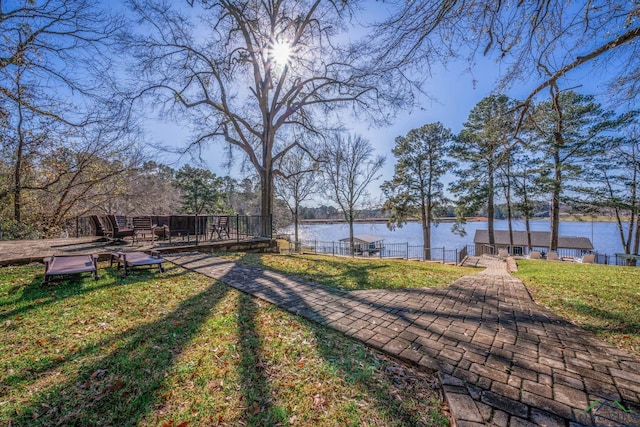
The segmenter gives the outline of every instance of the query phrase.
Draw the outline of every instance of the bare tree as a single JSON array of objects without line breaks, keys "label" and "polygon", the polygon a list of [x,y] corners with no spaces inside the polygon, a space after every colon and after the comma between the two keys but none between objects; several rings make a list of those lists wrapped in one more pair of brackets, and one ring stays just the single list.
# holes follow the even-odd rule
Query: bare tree
[{"label": "bare tree", "polygon": [[141,158],[140,149],[123,130],[118,128],[106,129],[104,122],[93,126],[84,126],[80,128],[72,128],[73,132],[64,132],[60,134],[48,134],[47,138],[50,148],[39,152],[40,160],[29,168],[29,180],[22,186],[30,202],[25,207],[30,216],[29,223],[36,224],[49,235],[55,235],[60,225],[72,218],[101,210],[106,205],[114,204],[119,199],[126,195],[128,186],[126,179],[131,171],[139,166]]},{"label": "bare tree", "polygon": [[[595,186],[588,201],[593,209],[608,209],[612,211],[617,224],[619,237],[625,254],[637,254],[640,248],[640,128],[635,124],[626,129],[625,136],[612,146],[606,154],[592,164],[589,171],[594,178]],[[627,259],[627,265],[636,265],[638,260],[632,259]]]},{"label": "bare tree", "polygon": [[362,208],[369,194],[367,190],[368,185],[380,177],[379,173],[385,162],[385,158],[381,156],[373,157],[373,149],[369,141],[358,135],[349,135],[345,138],[339,133],[326,142],[321,155],[322,162],[321,169],[326,185],[326,196],[338,205],[349,225],[350,250],[354,251],[353,230],[353,224],[358,209]]},{"label": "bare tree", "polygon": [[[299,145],[297,141],[284,142],[278,137],[284,129],[293,128],[317,133],[322,119],[340,105],[373,108],[381,98],[397,103],[391,92],[378,91],[372,76],[359,66],[365,53],[342,44],[339,39],[353,2],[309,0],[286,1],[281,0],[207,1],[189,0],[192,10],[185,11],[168,3],[149,0],[132,0],[133,7],[146,27],[138,36],[132,36],[130,42],[141,67],[139,75],[146,77],[145,87],[140,94],[153,95],[169,110],[183,113],[194,121],[192,147],[213,140],[223,140],[244,152],[260,178],[261,188],[261,213],[266,218],[272,214],[273,205],[275,166],[290,150]],[[191,16],[199,17],[199,21],[192,20]]]},{"label": "bare tree", "polygon": [[120,19],[106,12],[90,0],[49,0],[43,1],[20,0],[11,2],[0,1],[0,85],[0,118],[3,122],[0,132],[0,140],[11,170],[11,185],[0,191],[0,199],[11,199],[14,220],[19,223],[23,220],[23,190],[43,186],[37,180],[38,176],[30,172],[37,165],[41,164],[54,149],[54,141],[63,145],[68,142],[57,136],[65,134],[69,137],[79,128],[104,118],[104,113],[94,116],[95,111],[107,111],[104,106],[98,109],[87,107],[100,97],[100,89],[109,65],[104,49],[111,37],[121,24]]},{"label": "bare tree", "polygon": [[505,87],[521,80],[534,78],[537,71],[538,82],[522,105],[528,105],[538,93],[555,84],[567,74],[588,64],[593,67],[606,68],[606,73],[600,73],[596,78],[604,77],[617,88],[611,93],[622,94],[632,100],[640,89],[640,46],[637,42],[640,32],[640,5],[626,0],[608,0],[600,2],[570,2],[562,0],[502,1],[473,0],[436,2],[432,1],[417,2],[398,0],[390,0],[396,13],[377,26],[375,40],[369,44],[377,47],[377,56],[386,64],[388,72],[403,76],[407,67],[412,67],[425,77],[423,70],[431,65],[444,59],[463,56],[472,64],[478,53],[485,55],[494,54],[507,66],[502,82]]},{"label": "bare tree", "polygon": [[297,247],[299,240],[299,215],[300,205],[312,195],[319,192],[319,179],[315,163],[304,150],[297,149],[289,152],[287,156],[283,158],[281,162],[278,166],[280,173],[276,178],[276,185],[275,187],[276,195],[285,201],[293,217],[294,223],[294,241]]}]

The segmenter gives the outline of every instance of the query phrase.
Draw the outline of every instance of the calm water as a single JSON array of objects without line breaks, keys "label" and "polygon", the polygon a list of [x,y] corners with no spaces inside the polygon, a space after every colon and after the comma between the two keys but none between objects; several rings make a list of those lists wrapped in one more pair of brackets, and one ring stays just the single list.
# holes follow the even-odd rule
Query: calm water
[{"label": "calm water", "polygon": [[[567,236],[587,237],[591,240],[597,252],[612,255],[623,251],[617,226],[614,222],[560,222],[560,235]],[[422,245],[422,232],[420,223],[408,223],[404,227],[391,231],[383,224],[354,224],[354,234],[372,234],[383,238],[386,243],[403,243],[407,242],[411,245]],[[461,237],[451,232],[452,223],[443,223],[432,228],[432,248],[438,248],[443,247],[457,249],[473,244],[473,239],[476,229],[487,229],[487,222],[473,222],[465,225],[467,236]],[[301,240],[335,241],[349,236],[349,229],[347,224],[316,224],[312,225],[301,225],[299,231]],[[549,231],[549,221],[531,221],[531,228],[535,231]],[[508,230],[508,221],[495,221],[495,230]],[[525,230],[524,221],[513,221],[514,230]],[[285,234],[293,234],[293,225],[281,231]]]}]

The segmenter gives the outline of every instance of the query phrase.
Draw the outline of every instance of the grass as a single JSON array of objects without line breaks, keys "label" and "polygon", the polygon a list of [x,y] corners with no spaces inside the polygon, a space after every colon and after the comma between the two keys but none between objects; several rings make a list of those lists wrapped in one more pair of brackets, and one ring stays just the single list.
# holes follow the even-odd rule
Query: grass
[{"label": "grass", "polygon": [[474,268],[400,260],[365,259],[310,255],[246,254],[217,254],[226,258],[269,269],[286,274],[294,275],[304,279],[335,288],[345,290],[414,288],[447,286],[464,275],[479,272]]},{"label": "grass", "polygon": [[521,259],[518,263],[518,272],[514,274],[522,280],[532,293],[536,301],[548,307],[556,313],[593,332],[599,337],[620,348],[640,357],[640,269],[636,267],[623,267],[569,263],[556,263]]},{"label": "grass", "polygon": [[168,263],[166,274],[139,269],[123,280],[115,270],[100,264],[100,281],[86,277],[41,287],[42,265],[0,268],[0,418],[0,425],[128,425],[178,427],[208,425],[355,425],[448,425],[433,378],[383,356],[338,333],[285,312],[209,279]]}]

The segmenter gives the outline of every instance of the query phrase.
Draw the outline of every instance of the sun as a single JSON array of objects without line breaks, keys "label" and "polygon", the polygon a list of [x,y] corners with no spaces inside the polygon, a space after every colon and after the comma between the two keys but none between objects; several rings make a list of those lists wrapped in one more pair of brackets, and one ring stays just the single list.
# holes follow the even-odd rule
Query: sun
[{"label": "sun", "polygon": [[288,43],[280,41],[275,41],[272,46],[270,50],[271,56],[276,63],[282,66],[288,65],[291,55],[291,47]]}]

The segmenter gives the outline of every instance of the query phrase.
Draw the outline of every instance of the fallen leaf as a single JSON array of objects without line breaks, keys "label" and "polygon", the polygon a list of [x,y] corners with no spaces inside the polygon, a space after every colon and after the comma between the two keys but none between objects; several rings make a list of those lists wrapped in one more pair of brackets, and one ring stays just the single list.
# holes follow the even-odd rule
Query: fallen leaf
[{"label": "fallen leaf", "polygon": [[325,405],[327,401],[318,394],[317,394],[313,396],[313,406],[317,408],[317,407],[321,407]]},{"label": "fallen leaf", "polygon": [[107,373],[107,370],[105,369],[98,369],[91,375],[91,379],[94,379],[103,376]]},{"label": "fallen leaf", "polygon": [[186,427],[190,424],[189,423],[188,421],[184,421],[176,425],[176,427]]},{"label": "fallen leaf", "polygon": [[113,383],[113,384],[106,388],[106,392],[110,393],[120,389],[124,387],[125,385],[126,384],[122,381],[118,379]]},{"label": "fallen leaf", "polygon": [[257,415],[259,412],[260,414],[260,408],[257,402],[255,401],[254,400],[251,410],[251,415]]}]

